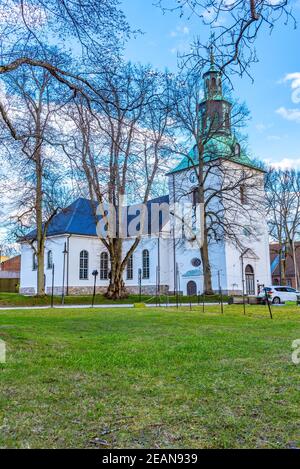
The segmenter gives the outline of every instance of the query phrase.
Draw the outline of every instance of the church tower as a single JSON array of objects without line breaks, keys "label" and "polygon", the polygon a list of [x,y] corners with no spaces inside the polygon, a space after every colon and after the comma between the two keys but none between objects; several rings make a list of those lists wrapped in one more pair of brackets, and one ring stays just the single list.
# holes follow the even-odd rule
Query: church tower
[{"label": "church tower", "polygon": [[202,134],[209,133],[215,136],[220,135],[227,136],[231,136],[231,103],[224,98],[223,94],[222,75],[220,71],[215,68],[213,52],[211,49],[211,62],[209,70],[203,75],[204,87],[204,98],[199,106],[201,129]]}]

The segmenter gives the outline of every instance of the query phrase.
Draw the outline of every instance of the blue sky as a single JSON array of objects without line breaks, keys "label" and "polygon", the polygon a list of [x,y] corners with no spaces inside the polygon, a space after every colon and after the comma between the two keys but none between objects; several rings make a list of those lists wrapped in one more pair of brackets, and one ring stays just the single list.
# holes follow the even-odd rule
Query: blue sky
[{"label": "blue sky", "polygon": [[[253,156],[285,166],[290,164],[300,167],[300,0],[295,0],[294,15],[299,24],[298,29],[294,30],[292,23],[286,27],[281,20],[271,34],[266,30],[260,34],[256,46],[260,62],[252,66],[253,85],[247,77],[235,79],[235,88],[234,93],[241,101],[245,101],[251,113],[251,119],[248,130],[249,140],[249,147]],[[168,68],[176,71],[177,57],[177,51],[181,52],[188,49],[190,43],[195,35],[205,33],[199,19],[189,20],[185,18],[180,19],[177,13],[163,13],[153,5],[153,0],[123,0],[123,9],[132,27],[144,31],[143,35],[131,40],[126,49],[126,55],[128,59],[152,65],[161,69]]]}]

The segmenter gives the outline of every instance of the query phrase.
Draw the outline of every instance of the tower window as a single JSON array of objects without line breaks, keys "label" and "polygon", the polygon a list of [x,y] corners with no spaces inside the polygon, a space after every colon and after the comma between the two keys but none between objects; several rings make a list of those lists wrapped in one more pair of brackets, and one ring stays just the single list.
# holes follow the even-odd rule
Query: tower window
[{"label": "tower window", "polygon": [[206,79],[206,89],[207,95],[209,93],[210,83],[209,84],[209,79]]},{"label": "tower window", "polygon": [[240,201],[242,205],[248,204],[247,203],[246,190],[245,185],[241,185],[240,188]]},{"label": "tower window", "polygon": [[107,280],[108,278],[108,253],[106,252],[102,252],[100,256],[100,279],[103,280]]},{"label": "tower window", "polygon": [[88,278],[88,267],[89,255],[87,251],[85,250],[84,250],[80,252],[80,259],[79,278],[81,280],[87,280]]},{"label": "tower window", "polygon": [[225,125],[226,129],[229,129],[230,127],[230,117],[228,112],[226,112],[225,115]]},{"label": "tower window", "polygon": [[150,264],[149,251],[146,249],[147,250],[143,250],[142,256],[143,272],[143,278],[145,279],[149,279],[150,275]]},{"label": "tower window", "polygon": [[240,146],[237,142],[235,145],[234,152],[235,156],[238,157],[240,156]]},{"label": "tower window", "polygon": [[214,76],[211,81],[212,91],[215,92],[217,88],[216,79]]},{"label": "tower window", "polygon": [[213,129],[218,129],[220,124],[219,114],[216,110],[216,112],[214,112],[213,121],[212,125]]}]

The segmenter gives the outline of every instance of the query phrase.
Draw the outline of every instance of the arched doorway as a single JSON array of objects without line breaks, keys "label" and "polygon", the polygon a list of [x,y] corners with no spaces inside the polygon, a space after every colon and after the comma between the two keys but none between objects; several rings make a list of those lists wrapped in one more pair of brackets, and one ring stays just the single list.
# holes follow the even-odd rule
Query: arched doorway
[{"label": "arched doorway", "polygon": [[189,281],[187,284],[187,295],[189,296],[193,296],[197,295],[197,285],[195,281]]},{"label": "arched doorway", "polygon": [[251,265],[247,265],[245,269],[246,290],[246,294],[249,295],[254,295],[255,293],[255,285],[254,270],[252,266]]}]

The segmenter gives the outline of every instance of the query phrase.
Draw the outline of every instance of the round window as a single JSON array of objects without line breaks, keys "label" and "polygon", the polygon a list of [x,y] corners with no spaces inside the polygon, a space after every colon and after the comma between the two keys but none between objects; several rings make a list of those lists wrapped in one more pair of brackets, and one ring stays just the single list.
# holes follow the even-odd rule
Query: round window
[{"label": "round window", "polygon": [[201,260],[198,258],[193,258],[191,262],[192,266],[195,267],[199,267],[201,264]]}]

